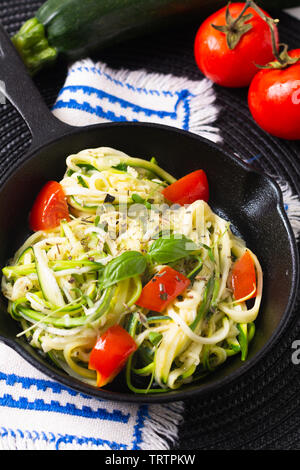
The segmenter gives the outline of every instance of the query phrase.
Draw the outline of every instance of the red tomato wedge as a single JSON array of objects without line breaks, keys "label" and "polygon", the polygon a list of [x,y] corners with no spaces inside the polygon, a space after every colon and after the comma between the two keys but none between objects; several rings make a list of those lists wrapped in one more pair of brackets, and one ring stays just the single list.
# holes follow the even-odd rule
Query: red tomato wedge
[{"label": "red tomato wedge", "polygon": [[231,275],[230,283],[234,294],[234,298],[237,300],[248,297],[248,299],[256,297],[256,275],[254,262],[252,258],[250,253],[246,251],[243,256],[236,261],[233,267]]},{"label": "red tomato wedge", "polygon": [[190,283],[190,280],[177,271],[170,267],[166,266],[147,283],[142,290],[141,294],[136,304],[143,308],[157,312],[161,312],[179,295],[187,288]]},{"label": "red tomato wedge", "polygon": [[107,330],[99,339],[95,345],[90,355],[89,364],[89,369],[97,371],[97,386],[102,387],[114,379],[116,375],[120,372],[129,357],[137,348],[136,343],[126,330],[119,325],[114,325]]},{"label": "red tomato wedge", "polygon": [[162,193],[167,200],[171,202],[180,204],[181,205],[190,204],[198,200],[203,200],[207,202],[209,198],[209,189],[207,177],[203,170],[197,170],[181,178],[162,190]]},{"label": "red tomato wedge", "polygon": [[70,220],[66,198],[62,187],[57,181],[48,181],[43,187],[39,193],[33,205],[29,219],[30,226],[33,231],[46,230],[52,229],[58,226],[61,220]]}]

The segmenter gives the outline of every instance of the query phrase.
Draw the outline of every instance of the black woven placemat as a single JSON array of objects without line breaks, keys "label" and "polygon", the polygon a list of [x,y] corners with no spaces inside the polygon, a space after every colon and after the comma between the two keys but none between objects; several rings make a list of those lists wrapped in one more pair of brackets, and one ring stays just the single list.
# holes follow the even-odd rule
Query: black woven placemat
[{"label": "black woven placemat", "polygon": [[[300,449],[300,367],[293,365],[291,358],[293,341],[300,338],[299,306],[297,307],[283,337],[277,342],[267,356],[247,376],[200,400],[190,400],[186,405],[184,419],[179,431],[179,438],[175,445],[175,449]],[[224,141],[223,145],[228,151],[238,153],[241,157],[252,160],[252,165],[267,172],[275,177],[281,177],[289,183],[294,193],[300,195],[300,142],[288,142],[271,137],[256,126],[249,113],[246,99],[247,91],[224,89],[216,86],[217,102],[220,108],[218,123]],[[151,72],[169,73],[194,79],[201,79],[201,74],[194,63],[193,52],[193,40],[201,18],[186,27],[176,27],[160,33],[105,50],[93,58],[106,62],[110,67],[136,69],[143,68]],[[30,142],[30,134],[26,125],[9,103],[0,106],[0,176],[5,172],[7,167],[25,151]],[[30,18],[43,1],[25,0],[0,1],[0,20],[10,34],[14,33],[26,19]],[[55,67],[39,74],[34,80],[49,107],[53,104],[59,90],[64,82],[67,66],[65,60],[60,60]],[[270,12],[280,18],[280,34],[282,42],[287,42],[292,49],[300,46],[300,22],[281,12]]]}]

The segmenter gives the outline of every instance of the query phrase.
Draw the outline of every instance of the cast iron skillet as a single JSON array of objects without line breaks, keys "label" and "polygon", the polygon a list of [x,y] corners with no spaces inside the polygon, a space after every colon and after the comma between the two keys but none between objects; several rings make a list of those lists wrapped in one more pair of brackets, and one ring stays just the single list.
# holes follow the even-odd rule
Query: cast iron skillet
[{"label": "cast iron skillet", "polygon": [[179,400],[215,391],[224,384],[237,380],[258,362],[264,360],[264,356],[279,337],[284,334],[285,327],[290,318],[298,284],[298,258],[294,237],[283,207],[281,192],[276,184],[268,177],[253,171],[240,160],[222,151],[214,144],[193,134],[165,126],[133,123],[96,125],[80,128],[71,127],[60,122],[51,114],[37,91],[5,32],[0,28],[1,55],[0,60],[0,79],[5,82],[5,94],[19,111],[27,123],[32,133],[32,144],[26,155],[16,164],[12,162],[0,182],[0,267],[4,266],[9,258],[23,242],[28,233],[28,215],[34,199],[42,185],[49,180],[61,180],[65,170],[65,160],[68,155],[90,147],[111,146],[137,157],[148,158],[155,156],[162,167],[178,178],[198,168],[206,169],[210,186],[210,204],[217,213],[232,222],[233,230],[244,238],[261,262],[264,274],[263,300],[256,324],[257,332],[251,344],[248,360],[243,364],[238,357],[232,357],[218,370],[201,382],[189,385],[177,391],[147,396],[134,394],[128,391],[122,374],[111,384],[102,390],[87,385],[71,377],[51,364],[25,341],[23,337],[16,338],[20,326],[6,313],[6,303],[3,297],[0,302],[0,339],[16,351],[31,364],[51,378],[78,391],[100,398],[123,401],[155,403]]}]

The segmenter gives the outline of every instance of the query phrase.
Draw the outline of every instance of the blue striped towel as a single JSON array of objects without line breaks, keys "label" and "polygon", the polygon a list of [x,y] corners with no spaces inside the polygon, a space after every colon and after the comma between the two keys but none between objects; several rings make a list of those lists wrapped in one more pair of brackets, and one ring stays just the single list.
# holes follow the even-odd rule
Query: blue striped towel
[{"label": "blue striped towel", "polygon": [[110,121],[124,122],[131,121],[153,122],[172,126],[195,132],[214,141],[220,140],[218,131],[213,124],[216,119],[218,110],[215,104],[215,94],[211,82],[205,79],[198,81],[191,81],[187,79],[153,73],[148,73],[144,71],[112,70],[102,63],[94,64],[90,59],[75,63],[70,69],[66,81],[58,96],[57,100],[53,108],[54,115],[71,125],[78,126]]},{"label": "blue striped towel", "polygon": [[27,363],[16,353],[5,345],[0,344],[0,449],[28,449],[33,450],[44,449],[51,450],[84,449],[130,450],[149,449],[168,449],[168,439],[172,440],[176,438],[177,427],[182,415],[183,407],[182,403],[171,405],[158,405],[154,406],[114,403],[94,398],[74,391],[48,378]]},{"label": "blue striped towel", "polygon": [[[168,449],[170,445],[178,436],[178,428],[183,416],[184,406],[182,402],[166,405],[139,405],[108,402],[78,393],[48,378],[28,364],[12,350],[6,346],[0,344],[0,449],[60,449],[161,450]],[[70,69],[64,85],[53,108],[53,113],[60,119],[72,125],[78,126],[109,121],[137,121],[161,123],[188,130],[216,142],[221,142],[220,134],[214,124],[218,115],[212,83],[205,79],[193,81],[168,75],[152,74],[143,71],[111,70],[105,64],[84,60],[73,65]],[[299,200],[291,192],[289,187],[284,182],[282,186],[286,199],[287,209],[296,232],[300,233]]]}]

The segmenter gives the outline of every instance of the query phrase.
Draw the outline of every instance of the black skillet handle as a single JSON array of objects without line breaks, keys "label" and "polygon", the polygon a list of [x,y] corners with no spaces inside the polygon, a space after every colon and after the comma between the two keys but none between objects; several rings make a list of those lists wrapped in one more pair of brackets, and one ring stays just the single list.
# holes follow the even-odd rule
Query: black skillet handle
[{"label": "black skillet handle", "polygon": [[65,136],[72,127],[56,119],[50,111],[39,93],[19,55],[2,25],[0,23],[0,93],[6,97],[19,112],[27,124],[32,134],[32,141],[31,148],[37,148],[58,137]]}]

